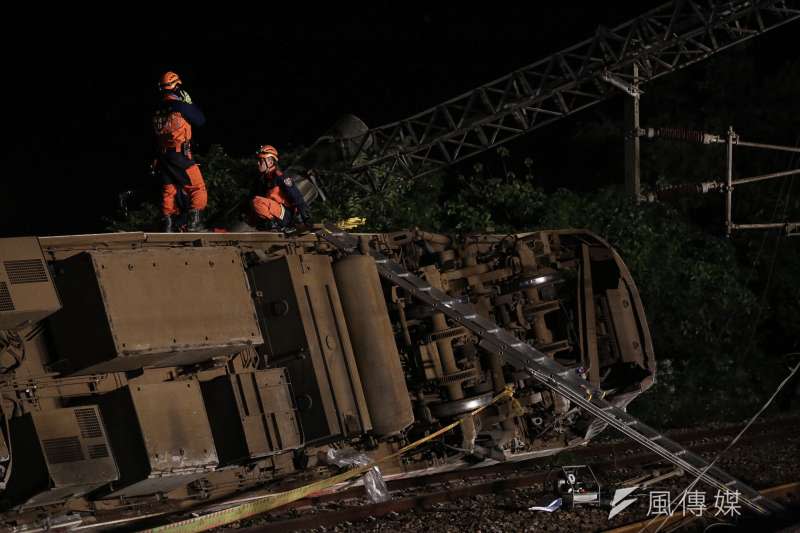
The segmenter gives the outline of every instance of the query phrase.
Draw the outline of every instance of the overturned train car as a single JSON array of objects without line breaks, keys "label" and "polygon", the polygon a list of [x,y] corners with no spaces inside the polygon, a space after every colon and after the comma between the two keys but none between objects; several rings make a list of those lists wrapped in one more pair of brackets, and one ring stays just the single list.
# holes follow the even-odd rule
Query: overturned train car
[{"label": "overturned train car", "polygon": [[[493,404],[458,428],[383,466],[384,475],[401,475],[426,469],[452,468],[482,460],[509,461],[549,454],[586,442],[598,429],[576,407],[482,349],[471,333],[379,277],[373,258],[362,255],[344,255],[314,234],[292,237],[271,233],[209,234],[122,234],[0,239],[0,386],[3,423],[0,444],[0,527],[22,530],[66,520],[87,525],[123,524],[127,517],[177,511],[248,490],[279,490],[330,475],[338,467],[325,463],[328,449],[350,449],[381,458],[488,403],[509,385],[515,389],[514,398]],[[361,238],[457,299],[473,303],[477,311],[586,378],[619,405],[625,405],[653,383],[656,362],[638,291],[622,260],[604,241],[587,231],[563,230],[514,235],[474,235],[457,238],[415,230],[388,234],[363,234]]]}]

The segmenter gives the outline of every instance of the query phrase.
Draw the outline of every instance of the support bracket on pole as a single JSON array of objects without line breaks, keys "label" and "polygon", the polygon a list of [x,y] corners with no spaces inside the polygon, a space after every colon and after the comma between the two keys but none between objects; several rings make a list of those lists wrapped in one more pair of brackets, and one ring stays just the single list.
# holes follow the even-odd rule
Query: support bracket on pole
[{"label": "support bracket on pole", "polygon": [[601,79],[606,82],[618,88],[634,98],[639,98],[644,92],[639,87],[637,82],[629,83],[615,76],[606,70],[601,73]]}]

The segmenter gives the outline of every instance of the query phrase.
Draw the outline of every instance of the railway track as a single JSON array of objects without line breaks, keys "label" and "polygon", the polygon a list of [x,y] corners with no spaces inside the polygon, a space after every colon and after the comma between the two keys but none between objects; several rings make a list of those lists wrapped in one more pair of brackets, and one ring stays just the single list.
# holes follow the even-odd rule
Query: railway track
[{"label": "railway track", "polygon": [[[523,461],[502,463],[465,470],[456,470],[425,475],[388,480],[387,485],[390,491],[395,491],[428,486],[447,482],[453,480],[463,480],[481,478],[533,468],[540,467],[544,460],[541,457]],[[604,455],[623,456],[642,450],[638,444],[627,441],[593,443],[588,446],[574,448],[561,453],[566,454],[572,459],[583,460]],[[691,445],[701,451],[702,441],[733,437],[740,431],[743,426],[733,426],[722,428],[667,432],[670,437],[685,445]],[[359,485],[333,492],[299,500],[276,510],[284,510],[366,496],[363,487]],[[775,421],[753,424],[750,430],[751,435],[759,434],[770,435],[770,430],[774,429]],[[800,423],[800,417],[792,417],[781,421],[787,425]],[[619,460],[616,464],[622,464]]]},{"label": "railway track", "polygon": [[[615,528],[606,530],[604,533],[653,533],[657,531],[662,531],[666,533],[680,529],[684,529],[695,523],[700,519],[692,515],[684,516],[681,514],[676,514],[666,517],[659,517],[633,522],[629,524]],[[796,505],[800,498],[800,482],[792,482],[764,489],[759,491],[764,495],[782,503],[792,505]]]},{"label": "railway track", "polygon": [[[238,529],[247,533],[269,533],[334,526],[338,524],[377,518],[418,509],[429,509],[446,502],[455,502],[468,497],[537,486],[544,483],[554,474],[551,469],[530,471],[543,462],[539,459],[511,464],[505,463],[464,471],[454,471],[389,481],[387,485],[392,492],[417,490],[421,493],[398,497],[385,503],[345,505],[346,501],[365,497],[363,488],[359,486],[298,501],[278,509],[261,519],[262,523],[246,529]],[[646,464],[659,459],[656,455],[649,453],[631,453],[640,449],[633,443],[609,443],[571,450],[569,461],[588,462],[591,458],[612,457],[601,461],[591,461],[592,468],[600,472]],[[718,430],[697,430],[674,435],[683,445],[693,443],[692,450],[699,453],[721,451],[741,427],[731,427]],[[799,434],[796,424],[782,424],[778,427],[772,422],[756,425],[739,442],[743,444],[757,444],[761,442],[773,442]],[[319,507],[339,504],[342,508],[318,512]],[[288,512],[301,515],[288,518],[275,516]],[[469,482],[461,486],[453,486],[452,482]]]}]

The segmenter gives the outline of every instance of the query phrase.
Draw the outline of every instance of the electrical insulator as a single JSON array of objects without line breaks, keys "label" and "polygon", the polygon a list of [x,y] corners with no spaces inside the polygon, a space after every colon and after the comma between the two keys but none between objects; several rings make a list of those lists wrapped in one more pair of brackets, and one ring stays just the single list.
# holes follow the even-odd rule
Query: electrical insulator
[{"label": "electrical insulator", "polygon": [[698,143],[703,144],[710,144],[724,142],[719,136],[695,130],[691,130],[686,128],[647,128],[642,131],[642,136],[649,138],[658,138],[677,141]]}]

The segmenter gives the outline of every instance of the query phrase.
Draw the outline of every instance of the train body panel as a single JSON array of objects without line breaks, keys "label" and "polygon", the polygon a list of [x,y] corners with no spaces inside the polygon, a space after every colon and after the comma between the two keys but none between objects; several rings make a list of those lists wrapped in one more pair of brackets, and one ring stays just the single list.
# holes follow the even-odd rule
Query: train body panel
[{"label": "train body panel", "polygon": [[[498,392],[513,386],[515,399],[490,405],[469,424],[422,445],[406,457],[382,465],[388,476],[485,460],[512,460],[545,455],[587,442],[599,429],[577,407],[482,349],[474,335],[379,276],[371,257],[344,254],[313,234],[290,237],[274,233],[176,234],[132,233],[0,240],[5,279],[22,279],[17,261],[25,260],[25,282],[41,284],[40,299],[26,300],[33,315],[0,306],[0,383],[4,424],[0,446],[3,525],[22,529],[47,516],[78,512],[85,523],[184,509],[252,489],[279,490],[330,475],[338,469],[326,460],[328,450],[348,449],[379,459],[490,402]],[[391,234],[361,234],[362,245],[376,247],[458,301],[471,303],[479,313],[604,390],[613,403],[624,406],[653,383],[655,367],[652,344],[636,286],[620,257],[601,238],[582,230],[545,231],[518,235],[473,235],[459,238],[413,230]],[[84,441],[75,411],[96,413],[99,442]],[[96,472],[91,483],[62,473],[81,470],[92,452]],[[46,439],[61,439],[62,451],[44,446]],[[48,431],[76,433],[46,437]],[[23,482],[18,469],[32,473]]]},{"label": "train body panel", "polygon": [[172,366],[193,364],[218,356],[232,355],[250,345],[262,342],[250,293],[238,250],[232,247],[213,248],[147,249],[103,251],[87,251],[55,263],[55,283],[68,311],[54,315],[50,323],[57,352],[79,373],[133,370],[147,366]]},{"label": "train body panel", "polygon": [[38,241],[35,237],[0,239],[0,258],[4,267],[0,271],[0,329],[15,328],[44,319],[60,309],[61,305],[44,260]]},{"label": "train body panel", "polygon": [[361,382],[356,365],[329,258],[325,255],[286,255],[251,267],[252,279],[260,305],[262,327],[267,341],[263,350],[267,364],[285,365],[291,378],[296,396],[301,405],[300,415],[307,442],[315,442],[362,433],[371,429]]}]

